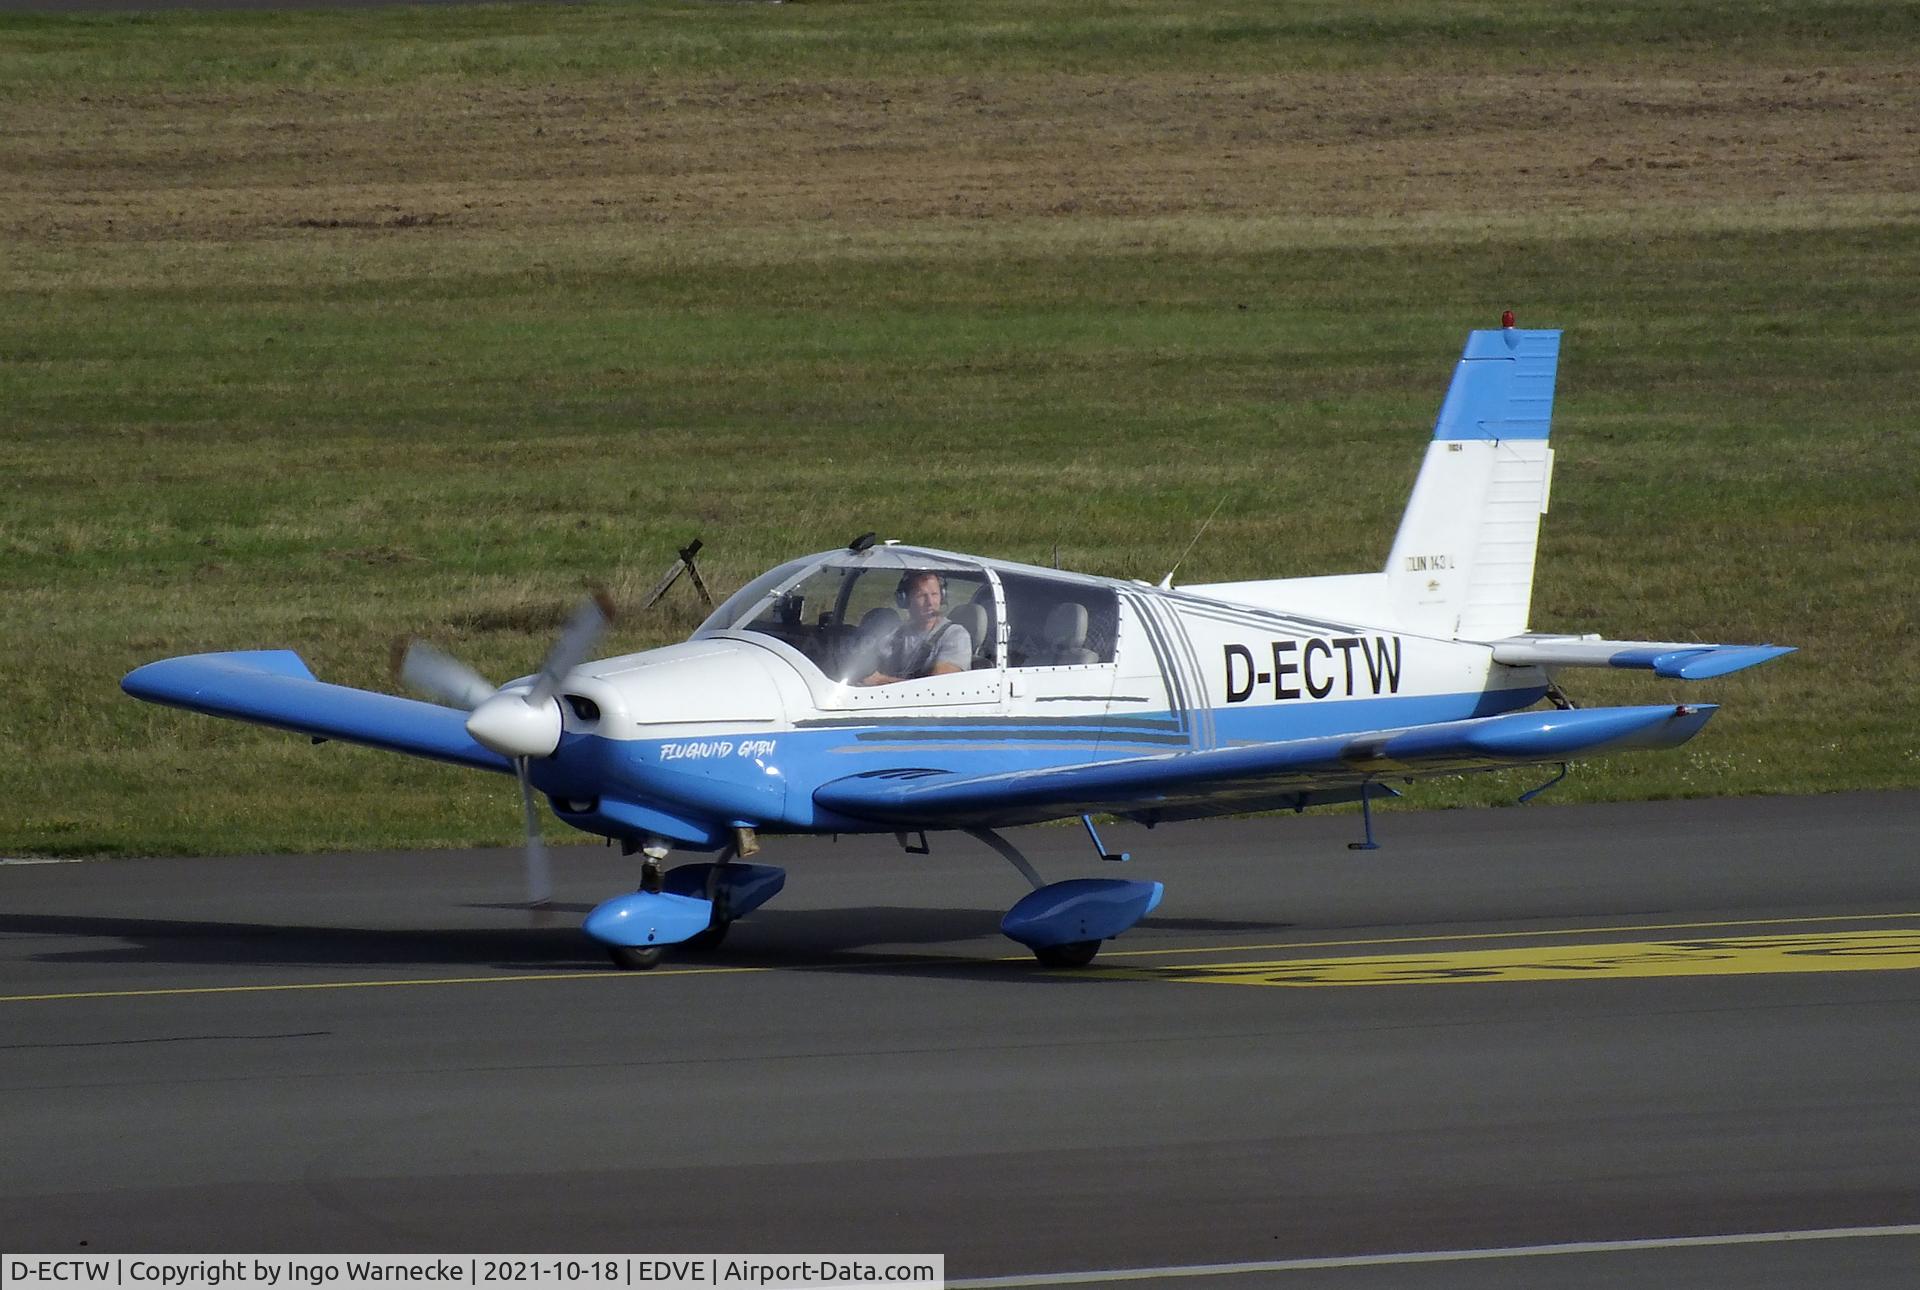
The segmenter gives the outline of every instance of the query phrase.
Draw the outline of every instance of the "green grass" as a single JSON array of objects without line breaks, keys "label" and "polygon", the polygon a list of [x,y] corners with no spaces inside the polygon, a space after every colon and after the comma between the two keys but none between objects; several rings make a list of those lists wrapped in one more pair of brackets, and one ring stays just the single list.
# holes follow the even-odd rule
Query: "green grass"
[{"label": "green grass", "polygon": [[1130,0],[1070,5],[987,0],[956,7],[936,0],[900,0],[883,4],[585,4],[538,14],[507,4],[342,13],[325,12],[103,14],[85,18],[0,15],[0,84],[21,92],[52,85],[190,88],[251,83],[398,85],[502,76],[575,80],[617,75],[746,78],[857,74],[880,77],[1043,72],[1122,74],[1164,69],[1205,72],[1268,70],[1277,62],[1302,70],[1364,70],[1384,66],[1528,66],[1543,60],[1660,59],[1702,54],[1805,59],[1811,46],[1827,61],[1908,46],[1920,33],[1920,16],[1912,4],[1838,1],[1786,4],[1625,2],[1603,5],[1381,0],[1344,0],[1342,4],[1233,0],[1184,7]]},{"label": "green grass", "polygon": [[[1780,194],[1766,186],[1607,191],[1575,206],[1454,196],[1400,213],[1336,197],[1337,164],[1292,208],[1272,208],[1257,148],[1243,179],[1203,200],[1169,185],[1147,213],[895,216],[855,207],[856,180],[829,192],[848,215],[798,217],[760,187],[788,179],[787,145],[834,147],[847,123],[782,122],[768,148],[727,153],[731,204],[657,219],[579,217],[486,172],[538,172],[550,145],[490,118],[472,126],[473,195],[510,203],[497,220],[289,226],[263,192],[306,173],[314,211],[348,209],[377,175],[404,209],[435,209],[445,195],[393,166],[386,127],[351,133],[358,107],[438,85],[421,110],[564,79],[605,89],[644,73],[671,99],[825,73],[936,110],[946,86],[914,99],[905,78],[955,76],[1047,102],[1051,76],[1283,74],[1348,67],[1363,95],[1426,65],[1511,70],[1534,49],[1646,73],[1778,79],[1768,63],[1817,26],[1822,65],[1914,45],[1913,6],[1534,6],[1210,6],[1203,15],[1137,5],[572,7],[0,20],[0,95],[58,94],[11,166],[23,200],[116,215],[85,224],[17,223],[0,274],[0,584],[10,627],[0,638],[0,854],[292,850],[503,842],[518,826],[511,782],[149,707],[119,695],[118,676],[147,659],[208,648],[298,647],[324,679],[384,688],[388,641],[423,631],[499,678],[527,670],[583,585],[605,581],[630,601],[695,533],[720,594],[774,562],[863,532],[1124,576],[1159,577],[1222,495],[1226,505],[1180,575],[1193,582],[1370,569],[1382,560],[1463,333],[1514,306],[1525,324],[1564,326],[1553,509],[1544,531],[1533,622],[1540,628],[1800,644],[1789,661],[1701,686],[1578,672],[1567,683],[1585,702],[1724,701],[1726,710],[1687,750],[1583,765],[1556,793],[1571,800],[1920,785],[1920,658],[1911,590],[1920,580],[1920,444],[1910,383],[1920,343],[1920,218],[1896,150],[1869,177]],[[238,146],[201,174],[154,155],[268,107],[348,133],[330,162]],[[1055,166],[1098,165],[1099,143],[1062,137],[1005,162],[1008,189],[1041,191]],[[656,612],[623,621],[610,650],[675,640],[699,618],[683,587]],[[1423,785],[1420,804],[1502,801],[1529,776]],[[1436,165],[1477,163],[1476,126],[1454,122],[1424,149]],[[916,141],[929,186],[958,155]],[[747,110],[721,105],[701,125],[726,135]],[[1877,83],[1896,105],[1915,89],[1894,70]],[[909,127],[857,108],[882,140]],[[1150,112],[1129,137],[1146,149],[1162,128]],[[1622,149],[1599,138],[1566,144],[1576,157]],[[1370,156],[1360,121],[1331,129]]]}]

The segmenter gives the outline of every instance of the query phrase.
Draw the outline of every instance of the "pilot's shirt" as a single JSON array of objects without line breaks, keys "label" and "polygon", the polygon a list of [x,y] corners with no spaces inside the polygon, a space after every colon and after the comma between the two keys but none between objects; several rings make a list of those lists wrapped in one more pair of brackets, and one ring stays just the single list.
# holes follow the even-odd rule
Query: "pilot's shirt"
[{"label": "pilot's shirt", "polygon": [[928,632],[917,632],[911,622],[902,623],[891,635],[882,654],[878,670],[886,675],[908,679],[928,676],[938,664],[945,663],[963,671],[969,667],[970,636],[961,624],[943,619]]}]

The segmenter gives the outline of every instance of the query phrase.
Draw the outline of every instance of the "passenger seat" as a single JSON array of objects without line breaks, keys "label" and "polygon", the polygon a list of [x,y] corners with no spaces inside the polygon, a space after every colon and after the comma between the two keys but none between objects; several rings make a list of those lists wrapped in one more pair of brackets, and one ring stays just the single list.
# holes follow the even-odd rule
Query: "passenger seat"
[{"label": "passenger seat", "polygon": [[[991,666],[993,645],[988,628],[989,619],[986,611],[979,603],[968,603],[955,606],[947,612],[949,621],[961,625],[968,635],[971,667]],[[987,661],[983,664],[980,658],[984,650]]]},{"label": "passenger seat", "polygon": [[1047,665],[1076,665],[1100,662],[1098,654],[1085,647],[1089,618],[1087,609],[1081,603],[1068,601],[1055,605],[1048,615],[1044,630],[1046,649],[1042,662]]}]

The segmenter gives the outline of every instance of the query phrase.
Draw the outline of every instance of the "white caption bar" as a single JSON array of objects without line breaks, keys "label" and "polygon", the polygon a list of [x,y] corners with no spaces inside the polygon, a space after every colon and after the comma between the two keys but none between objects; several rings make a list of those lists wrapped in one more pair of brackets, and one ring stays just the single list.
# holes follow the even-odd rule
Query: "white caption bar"
[{"label": "white caption bar", "polygon": [[490,1288],[496,1290],[762,1290],[894,1286],[945,1289],[944,1255],[931,1254],[443,1255],[388,1256],[296,1255],[98,1255],[8,1254],[0,1257],[0,1290],[228,1290],[325,1290],[329,1287],[404,1286]]}]

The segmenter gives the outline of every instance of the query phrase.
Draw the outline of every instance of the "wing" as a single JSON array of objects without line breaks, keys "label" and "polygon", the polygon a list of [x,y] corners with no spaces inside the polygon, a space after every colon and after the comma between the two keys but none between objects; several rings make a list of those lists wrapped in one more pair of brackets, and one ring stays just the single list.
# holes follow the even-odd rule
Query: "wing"
[{"label": "wing", "polygon": [[287,729],[323,739],[338,739],[482,769],[511,772],[511,762],[474,742],[465,729],[468,713],[428,703],[320,682],[296,652],[279,650],[203,654],[164,659],[134,670],[122,680],[122,689],[132,696],[157,703]]},{"label": "wing", "polygon": [[1763,663],[1795,651],[1796,647],[1771,645],[1741,645],[1671,642],[1614,641],[1592,636],[1529,634],[1489,641],[1495,662],[1512,665],[1604,667],[1649,669],[1665,678],[1692,680],[1711,678]]},{"label": "wing", "polygon": [[965,774],[929,769],[895,768],[851,776],[823,784],[813,794],[819,806],[854,817],[915,827],[1000,827],[1099,811],[1149,821],[1356,799],[1362,786],[1386,778],[1411,778],[1558,761],[1599,753],[1676,746],[1698,733],[1716,709],[1713,705],[1649,706],[1523,712],[1432,725],[1001,773]]}]

